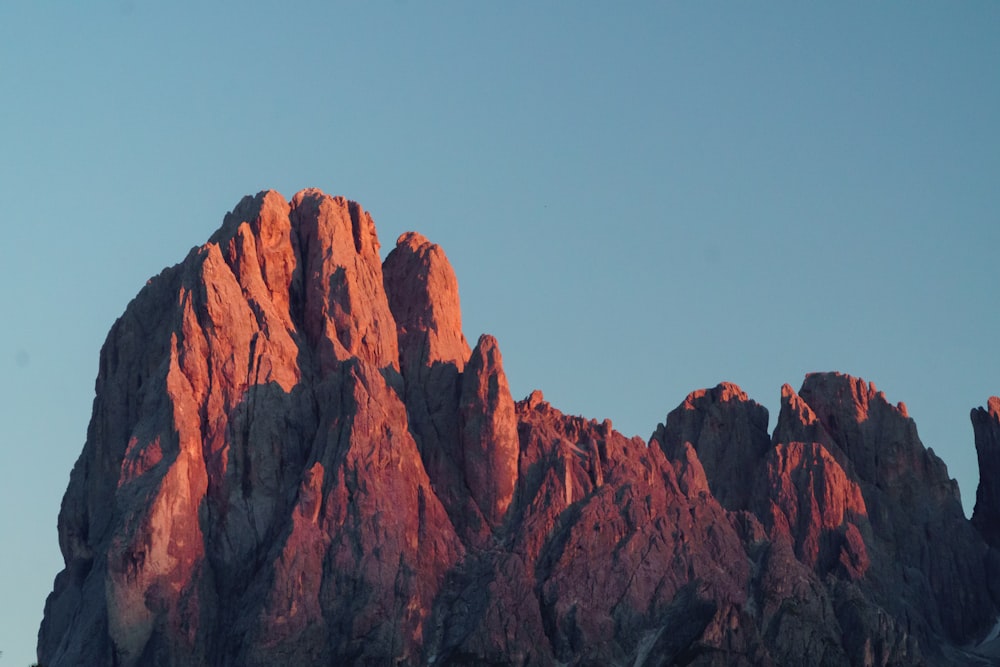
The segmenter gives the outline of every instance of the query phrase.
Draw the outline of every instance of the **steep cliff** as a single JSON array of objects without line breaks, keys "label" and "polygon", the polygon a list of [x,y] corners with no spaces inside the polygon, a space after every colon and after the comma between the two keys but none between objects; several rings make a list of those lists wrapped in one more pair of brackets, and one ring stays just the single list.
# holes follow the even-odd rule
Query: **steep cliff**
[{"label": "steep cliff", "polygon": [[988,399],[987,408],[979,408],[972,410],[971,415],[981,476],[972,521],[992,547],[1000,549],[1000,397],[993,396]]},{"label": "steep cliff", "polygon": [[415,232],[402,235],[383,263],[372,218],[355,202],[306,189],[288,201],[273,191],[244,198],[205,244],[149,282],[114,325],[102,350],[93,417],[59,514],[59,538],[65,564],[47,601],[38,646],[40,664],[133,666],[322,664],[955,665],[986,658],[969,649],[986,635],[997,615],[995,536],[998,532],[995,480],[996,410],[973,417],[984,475],[974,521],[966,521],[944,464],[921,444],[912,421],[870,384],[839,374],[810,374],[798,393],[785,385],[778,424],[769,436],[767,411],[732,383],[692,393],[646,441],[625,437],[604,423],[563,414],[536,392],[518,403],[511,395],[498,342],[486,334],[470,349],[462,330],[457,281],[443,250]]}]

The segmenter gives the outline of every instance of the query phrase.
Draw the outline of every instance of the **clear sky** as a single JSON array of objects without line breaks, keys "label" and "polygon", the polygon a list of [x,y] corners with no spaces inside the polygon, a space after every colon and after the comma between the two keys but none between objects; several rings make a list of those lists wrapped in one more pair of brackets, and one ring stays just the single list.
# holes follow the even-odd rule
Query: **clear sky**
[{"label": "clear sky", "polygon": [[31,664],[44,600],[61,565],[55,526],[59,503],[86,434],[101,343],[112,323],[148,278],[204,242],[243,195],[273,187],[287,196],[310,185],[357,200],[375,217],[385,254],[402,231],[417,230],[444,247],[458,274],[468,339],[487,331],[498,337],[515,399],[538,387],[563,411],[612,420],[619,431],[645,437],[692,390],[732,380],[769,408],[773,427],[783,382],[798,387],[808,371],[839,370],[873,380],[891,401],[906,401],[924,442],[945,459],[971,514],[978,476],[969,412],[1000,391],[998,245],[1000,241],[1000,4],[992,2],[646,2],[198,2],[10,0],[0,3],[0,273],[0,371],[0,666]]}]

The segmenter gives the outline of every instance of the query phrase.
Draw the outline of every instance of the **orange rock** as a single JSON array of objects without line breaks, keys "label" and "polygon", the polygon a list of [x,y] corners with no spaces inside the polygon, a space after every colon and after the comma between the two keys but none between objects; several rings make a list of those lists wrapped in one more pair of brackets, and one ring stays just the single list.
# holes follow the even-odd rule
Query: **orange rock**
[{"label": "orange rock", "polygon": [[454,272],[442,249],[414,231],[399,236],[396,247],[387,257],[383,266],[385,286],[392,312],[397,324],[401,367],[407,369],[414,365],[453,364],[460,373],[472,353],[462,331],[458,285]]},{"label": "orange rock", "polygon": [[855,522],[867,518],[867,509],[859,486],[848,478],[841,467],[820,443],[791,442],[778,444],[770,453],[767,461],[766,488],[767,506],[761,510],[766,526],[791,538],[798,558],[809,567],[825,573],[839,563],[845,565],[846,573],[852,580],[862,577],[870,564],[864,542],[847,538],[847,533],[860,536]]},{"label": "orange rock", "polygon": [[482,335],[479,340],[463,373],[460,406],[462,457],[466,484],[472,497],[490,526],[499,526],[511,501],[518,476],[518,456],[519,448],[514,404],[502,365],[502,358],[496,341],[492,336]]},{"label": "orange rock", "polygon": [[453,524],[466,542],[478,544],[487,539],[490,532],[482,511],[469,494],[466,482],[460,432],[459,400],[462,389],[461,373],[471,354],[462,330],[457,280],[443,251],[420,235],[410,232],[399,237],[396,247],[387,257],[383,265],[383,280],[390,307],[396,322],[404,395],[410,427],[434,489],[447,511]]},{"label": "orange rock", "polygon": [[[537,392],[514,404],[496,339],[483,335],[471,351],[462,333],[457,281],[444,253],[417,233],[403,234],[383,265],[372,219],[357,203],[305,189],[289,202],[273,191],[242,199],[208,242],[146,284],[112,328],[102,350],[92,420],[59,513],[59,540],[66,567],[57,577],[38,636],[41,665],[137,665],[518,664],[938,665],[987,631],[998,613],[997,556],[962,514],[956,489],[940,460],[922,446],[903,406],[891,406],[872,384],[838,374],[810,374],[798,395],[786,384],[774,437],[767,434],[767,411],[730,382],[691,393],[647,442],[616,433],[609,422],[562,414]],[[989,412],[974,413],[981,459],[990,455],[1000,401],[991,398]],[[995,523],[985,500],[976,521],[984,532]]]}]

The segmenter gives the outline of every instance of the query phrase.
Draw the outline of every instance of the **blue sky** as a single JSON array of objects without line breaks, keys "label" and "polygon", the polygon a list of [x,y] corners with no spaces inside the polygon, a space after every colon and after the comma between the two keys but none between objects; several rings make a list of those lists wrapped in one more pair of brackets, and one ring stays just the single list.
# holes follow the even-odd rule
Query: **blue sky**
[{"label": "blue sky", "polygon": [[968,411],[1000,391],[998,246],[1000,235],[1000,4],[983,2],[779,3],[423,3],[69,2],[16,0],[0,4],[0,192],[2,196],[0,384],[0,666],[32,663],[42,605],[60,568],[55,519],[70,470],[85,440],[100,347],[111,324],[148,278],[204,242],[242,195],[273,187],[287,196],[309,185],[358,200],[375,218],[385,254],[402,231],[415,229],[443,246],[459,275],[466,336],[497,335],[516,398],[538,387],[561,410],[613,421],[621,431],[645,437],[689,391],[728,379],[776,414],[781,384],[799,385],[808,371],[839,370],[873,380],[891,401],[905,401],[925,443],[945,459],[971,513],[978,475]]}]

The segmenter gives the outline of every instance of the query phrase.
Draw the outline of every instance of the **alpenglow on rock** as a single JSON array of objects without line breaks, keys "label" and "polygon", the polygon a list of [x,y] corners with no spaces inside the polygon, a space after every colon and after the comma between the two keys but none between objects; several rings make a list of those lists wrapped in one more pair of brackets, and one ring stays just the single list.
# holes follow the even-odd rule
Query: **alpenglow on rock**
[{"label": "alpenglow on rock", "polygon": [[785,385],[777,427],[768,435],[767,411],[730,382],[692,393],[647,440],[622,436],[611,424],[560,413],[537,391],[516,403],[510,392],[497,339],[484,334],[471,349],[462,330],[457,279],[442,249],[416,233],[403,234],[383,262],[372,217],[354,202],[306,189],[288,201],[273,191],[242,199],[206,243],[147,283],[112,328],[101,352],[92,420],[60,510],[57,533],[65,564],[46,603],[37,649],[40,665],[137,667],[367,664],[446,665],[989,665],[995,647],[983,643],[1000,612],[1000,521],[997,402],[972,413],[983,476],[973,521],[966,520],[943,462],[921,444],[913,421],[870,383],[837,373],[810,374],[798,392]]}]

